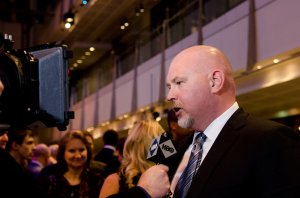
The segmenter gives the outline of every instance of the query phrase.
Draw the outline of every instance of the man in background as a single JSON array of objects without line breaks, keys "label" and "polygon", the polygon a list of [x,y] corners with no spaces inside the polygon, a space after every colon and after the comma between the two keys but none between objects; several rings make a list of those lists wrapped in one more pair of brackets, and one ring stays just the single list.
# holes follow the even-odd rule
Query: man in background
[{"label": "man in background", "polygon": [[6,149],[8,152],[15,160],[19,165],[23,167],[27,167],[29,160],[31,160],[33,155],[33,153],[35,146],[33,135],[32,131],[27,129],[23,129],[19,130],[10,130],[8,134],[9,136],[9,140],[7,144]]},{"label": "man in background", "polygon": [[120,166],[120,162],[118,159],[118,154],[116,150],[116,146],[118,142],[119,136],[118,138],[118,133],[114,130],[108,130],[104,133],[103,138],[104,146],[102,150],[95,156],[94,160],[102,162],[106,164],[106,172],[108,175],[112,173],[118,172]]},{"label": "man in background", "polygon": [[8,133],[7,135],[8,131],[6,130],[0,130],[0,148],[5,149],[6,145],[8,141]]},{"label": "man in background", "polygon": [[58,163],[57,162],[57,154],[59,146],[59,145],[55,143],[56,144],[51,144],[49,147],[50,154],[49,161],[49,165],[54,164]]},{"label": "man in background", "polygon": [[10,129],[8,132],[8,141],[6,147],[6,152],[1,147],[0,165],[1,177],[0,182],[0,186],[1,198],[33,197],[34,193],[34,182],[32,176],[26,167],[27,161],[31,159],[33,150],[35,146],[31,130],[22,129],[20,130],[14,130]]},{"label": "man in background", "polygon": [[[91,169],[100,173],[104,175],[105,176],[107,176],[106,170],[107,166],[106,164],[100,161],[95,161],[92,157],[92,160],[90,162],[90,167]],[[91,148],[92,154],[94,154],[94,141],[93,137],[91,133],[87,131],[83,131],[83,133],[90,148]]]},{"label": "man in background", "polygon": [[32,174],[35,180],[37,178],[41,170],[49,164],[50,151],[49,150],[48,146],[45,144],[44,144],[41,143],[36,145],[34,150],[33,153],[32,159],[30,161],[28,165],[28,169]]}]

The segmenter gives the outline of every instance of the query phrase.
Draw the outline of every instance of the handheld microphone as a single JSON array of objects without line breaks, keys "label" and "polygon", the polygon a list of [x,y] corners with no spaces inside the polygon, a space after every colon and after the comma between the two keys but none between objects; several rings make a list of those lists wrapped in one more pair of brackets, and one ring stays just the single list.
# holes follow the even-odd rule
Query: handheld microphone
[{"label": "handheld microphone", "polygon": [[167,159],[168,159],[172,156],[177,153],[177,151],[172,140],[171,139],[170,135],[166,132],[163,133],[163,134],[153,139],[150,145],[147,157],[147,159],[157,164],[163,164],[167,165]]}]

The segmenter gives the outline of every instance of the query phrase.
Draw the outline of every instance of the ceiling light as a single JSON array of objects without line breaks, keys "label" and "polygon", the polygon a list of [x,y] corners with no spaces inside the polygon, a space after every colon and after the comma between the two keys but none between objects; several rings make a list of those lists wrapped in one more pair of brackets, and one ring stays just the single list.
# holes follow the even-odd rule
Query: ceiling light
[{"label": "ceiling light", "polygon": [[130,116],[127,114],[126,114],[122,117],[127,118]]},{"label": "ceiling light", "polygon": [[88,51],[84,53],[86,54],[84,55],[86,55],[88,56],[92,54]]},{"label": "ceiling light", "polygon": [[123,21],[123,25],[126,27],[130,26],[129,25],[129,23],[127,19],[125,18]]},{"label": "ceiling light", "polygon": [[140,9],[139,11],[138,7],[136,7],[136,13],[135,11],[136,16],[140,16]]},{"label": "ceiling light", "polygon": [[287,117],[289,115],[287,111],[283,110],[281,111],[280,111],[276,113],[276,117],[280,118]]},{"label": "ceiling light", "polygon": [[70,29],[74,24],[75,20],[75,14],[71,11],[70,11],[64,14],[64,26],[66,29]]},{"label": "ceiling light", "polygon": [[89,0],[82,0],[82,6],[84,6],[88,4]]},{"label": "ceiling light", "polygon": [[95,51],[95,48],[94,47],[90,47],[89,50],[91,51]]},{"label": "ceiling light", "polygon": [[65,23],[64,27],[67,29],[70,29],[72,25],[69,23]]},{"label": "ceiling light", "polygon": [[94,130],[96,128],[92,127],[89,127],[85,130],[89,132],[90,132]]},{"label": "ceiling light", "polygon": [[68,17],[66,18],[66,22],[72,23],[73,21],[74,23],[74,18]]},{"label": "ceiling light", "polygon": [[125,20],[124,18],[120,24],[120,29],[123,30],[130,25],[129,24],[129,23],[127,19],[125,17]]},{"label": "ceiling light", "polygon": [[279,59],[275,59],[274,58],[273,63],[279,63],[281,61]]},{"label": "ceiling light", "polygon": [[140,12],[143,13],[144,12],[144,8],[142,4],[140,4]]},{"label": "ceiling light", "polygon": [[83,61],[79,59],[80,60],[77,60],[78,65],[79,64],[83,63]]}]

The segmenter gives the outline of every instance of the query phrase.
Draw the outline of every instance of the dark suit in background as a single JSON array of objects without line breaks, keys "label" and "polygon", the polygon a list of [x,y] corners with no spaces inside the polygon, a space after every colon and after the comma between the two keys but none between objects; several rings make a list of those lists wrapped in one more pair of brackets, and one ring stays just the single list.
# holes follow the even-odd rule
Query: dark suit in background
[{"label": "dark suit in background", "polygon": [[104,148],[94,157],[95,161],[99,161],[105,163],[106,165],[105,171],[107,175],[112,174],[110,173],[118,172],[120,166],[120,162],[116,153],[113,149],[108,148]]},{"label": "dark suit in background", "polygon": [[110,129],[106,131],[105,132],[103,136],[104,147],[100,151],[94,158],[95,161],[99,161],[104,163],[106,164],[106,168],[105,169],[106,175],[110,175],[112,173],[119,172],[120,162],[118,158],[118,153],[116,150],[116,146],[119,140],[119,137],[117,131]]},{"label": "dark suit in background", "polygon": [[0,168],[1,172],[0,177],[0,197],[3,198],[9,198],[30,197],[34,197],[34,181],[32,176],[29,171],[20,166],[11,155],[1,148],[0,149]]}]

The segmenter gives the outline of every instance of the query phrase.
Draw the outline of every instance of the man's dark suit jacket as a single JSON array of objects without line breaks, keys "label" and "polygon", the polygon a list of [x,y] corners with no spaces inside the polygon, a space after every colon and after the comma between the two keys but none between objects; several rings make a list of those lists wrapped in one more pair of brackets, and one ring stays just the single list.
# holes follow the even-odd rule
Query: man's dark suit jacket
[{"label": "man's dark suit jacket", "polygon": [[[250,116],[240,108],[232,116],[224,126],[201,165],[195,177],[187,194],[188,198],[239,198],[268,197],[272,198],[279,197],[285,198],[296,197],[300,197],[300,134],[289,128],[280,124],[271,121],[254,118]],[[174,169],[176,169],[185,150],[191,142],[191,138],[190,140],[181,151],[178,156],[176,168],[172,168],[170,174],[174,174]]]},{"label": "man's dark suit jacket", "polygon": [[[232,116],[225,125],[206,156],[193,180],[190,188],[187,194],[187,198],[252,198],[256,197],[275,198],[293,198],[300,197],[300,135],[291,129],[283,125],[271,121],[254,118],[250,116],[240,108]],[[192,141],[191,136],[179,150],[178,155],[169,162],[169,173],[170,181],[178,166],[185,151]],[[128,195],[133,196],[132,192]]]},{"label": "man's dark suit jacket", "polygon": [[119,171],[120,163],[120,162],[117,155],[116,157],[114,150],[108,148],[104,148],[95,156],[94,160],[102,162],[106,164],[106,171],[105,171],[107,175],[114,173]]}]

